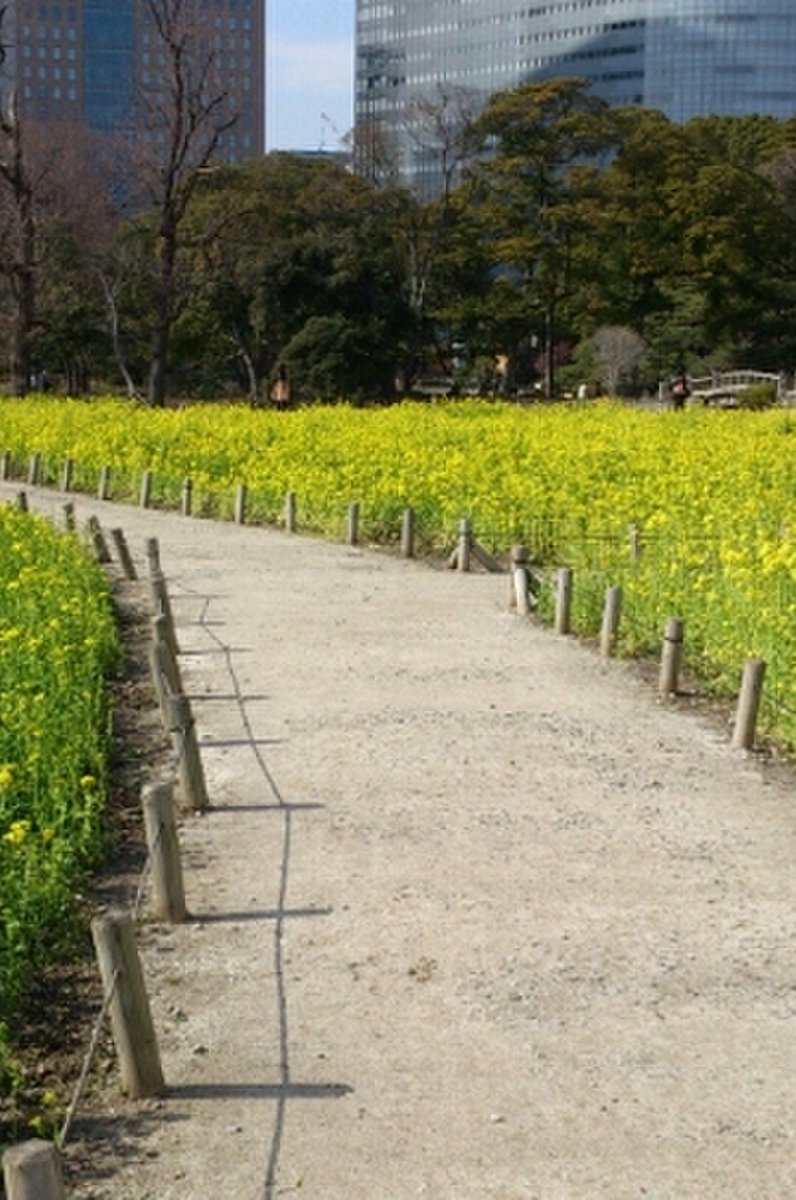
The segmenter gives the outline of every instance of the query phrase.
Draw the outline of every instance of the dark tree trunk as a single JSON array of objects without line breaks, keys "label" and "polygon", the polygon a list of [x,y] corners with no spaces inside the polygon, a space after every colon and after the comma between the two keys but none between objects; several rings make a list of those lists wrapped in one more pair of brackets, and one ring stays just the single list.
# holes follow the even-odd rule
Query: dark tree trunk
[{"label": "dark tree trunk", "polygon": [[10,192],[17,227],[16,244],[7,270],[15,303],[12,357],[12,387],[15,395],[24,396],[30,389],[33,363],[32,348],[36,319],[35,255],[36,243],[36,228],[33,189],[29,178],[24,152],[22,127],[15,113],[2,114],[2,132],[5,143],[0,159],[0,177]]}]

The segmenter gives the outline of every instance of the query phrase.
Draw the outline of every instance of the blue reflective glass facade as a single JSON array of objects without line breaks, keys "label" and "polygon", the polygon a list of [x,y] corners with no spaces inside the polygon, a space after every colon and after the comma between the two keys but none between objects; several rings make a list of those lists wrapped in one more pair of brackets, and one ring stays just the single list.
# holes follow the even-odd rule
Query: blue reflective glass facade
[{"label": "blue reflective glass facade", "polygon": [[418,103],[443,88],[466,88],[481,105],[489,94],[530,80],[562,75],[586,77],[608,102],[657,108],[678,122],[696,115],[761,113],[783,118],[796,114],[796,0],[601,0],[550,0],[534,3],[511,0],[357,0],[356,120],[363,127],[377,127],[395,148],[404,180],[422,188],[423,164],[411,126]]},{"label": "blue reflective glass facade", "polygon": [[[144,0],[9,0],[4,28],[13,31],[13,51],[6,60],[0,88],[14,88],[26,116],[46,123],[77,124],[99,132],[123,136],[135,128],[150,96],[161,86],[166,68],[163,50],[154,36]],[[265,50],[265,0],[187,0],[184,12],[195,27],[200,55],[209,65],[208,77],[214,90],[224,94],[227,108],[238,116],[235,125],[226,133],[219,155],[236,162],[264,152],[265,120],[264,58]]]},{"label": "blue reflective glass facade", "polygon": [[89,127],[106,133],[126,131],[133,125],[135,102],[135,25],[134,0],[84,0],[82,17],[83,69],[83,106],[84,120]]}]

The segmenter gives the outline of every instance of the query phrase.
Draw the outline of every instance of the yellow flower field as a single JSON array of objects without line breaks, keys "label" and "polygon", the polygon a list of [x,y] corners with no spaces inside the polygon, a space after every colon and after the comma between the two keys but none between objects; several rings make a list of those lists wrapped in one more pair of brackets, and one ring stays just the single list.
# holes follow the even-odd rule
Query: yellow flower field
[{"label": "yellow flower field", "polygon": [[57,533],[45,520],[2,506],[0,514],[0,880],[0,1064],[3,1060],[4,1024],[19,1012],[19,1003],[34,973],[58,956],[75,931],[72,892],[99,854],[109,732],[106,677],[116,659],[117,641],[106,578],[75,537]]},{"label": "yellow flower field", "polygon": [[[796,746],[796,417],[783,410],[760,413],[707,411],[649,412],[606,405],[526,408],[483,402],[399,405],[379,410],[319,406],[282,414],[220,404],[158,412],[112,400],[84,402],[36,398],[0,402],[0,450],[8,451],[13,475],[23,479],[29,455],[39,452],[46,482],[58,483],[66,457],[74,460],[75,487],[95,491],[102,467],[110,467],[112,497],[136,501],[143,470],[153,471],[153,503],[177,507],[184,478],[192,480],[195,512],[230,517],[237,484],[248,488],[248,520],[279,520],[288,490],[297,494],[299,524],[333,537],[342,537],[348,503],[360,501],[362,535],[380,543],[397,540],[403,508],[413,507],[422,546],[451,547],[460,517],[470,516],[477,539],[494,551],[507,552],[513,543],[524,542],[544,565],[569,564],[575,570],[575,619],[578,632],[593,634],[599,625],[605,587],[619,583],[624,589],[622,644],[627,651],[657,649],[668,615],[685,619],[687,659],[718,690],[736,691],[745,660],[753,655],[768,661],[764,722],[781,740]],[[636,559],[630,553],[629,526],[637,526],[641,551]]]}]

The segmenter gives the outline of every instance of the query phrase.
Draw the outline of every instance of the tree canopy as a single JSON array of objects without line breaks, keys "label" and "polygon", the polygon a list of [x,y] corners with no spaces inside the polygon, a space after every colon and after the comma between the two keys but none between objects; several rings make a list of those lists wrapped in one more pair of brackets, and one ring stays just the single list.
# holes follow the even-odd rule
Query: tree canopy
[{"label": "tree canopy", "polygon": [[[703,117],[678,126],[653,109],[610,109],[581,80],[564,77],[497,93],[476,117],[468,97],[443,95],[429,99],[427,157],[443,171],[442,186],[431,199],[409,194],[390,178],[363,179],[334,162],[278,152],[234,167],[214,162],[212,146],[227,122],[221,101],[205,114],[201,143],[188,148],[147,199],[120,182],[112,147],[49,141],[35,126],[18,121],[9,102],[0,114],[1,339],[13,389],[23,391],[42,368],[66,391],[86,391],[95,382],[163,403],[167,384],[175,395],[247,397],[252,404],[267,403],[274,379],[288,374],[294,400],[387,400],[431,374],[467,386],[534,386],[550,397],[597,367],[602,354],[614,387],[651,387],[674,371],[747,366],[789,371],[796,366],[796,119]],[[626,348],[632,346],[633,370],[625,369]]]}]

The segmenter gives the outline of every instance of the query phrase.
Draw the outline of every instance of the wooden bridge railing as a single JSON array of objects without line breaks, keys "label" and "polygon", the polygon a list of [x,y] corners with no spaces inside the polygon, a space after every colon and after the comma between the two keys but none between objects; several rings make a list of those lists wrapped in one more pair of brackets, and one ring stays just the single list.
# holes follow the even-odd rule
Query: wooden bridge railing
[{"label": "wooden bridge railing", "polygon": [[731,399],[751,386],[763,383],[771,383],[775,385],[778,398],[783,390],[783,380],[781,375],[777,373],[752,370],[738,370],[723,372],[714,372],[709,375],[691,378],[691,396],[708,402],[712,400]]}]

